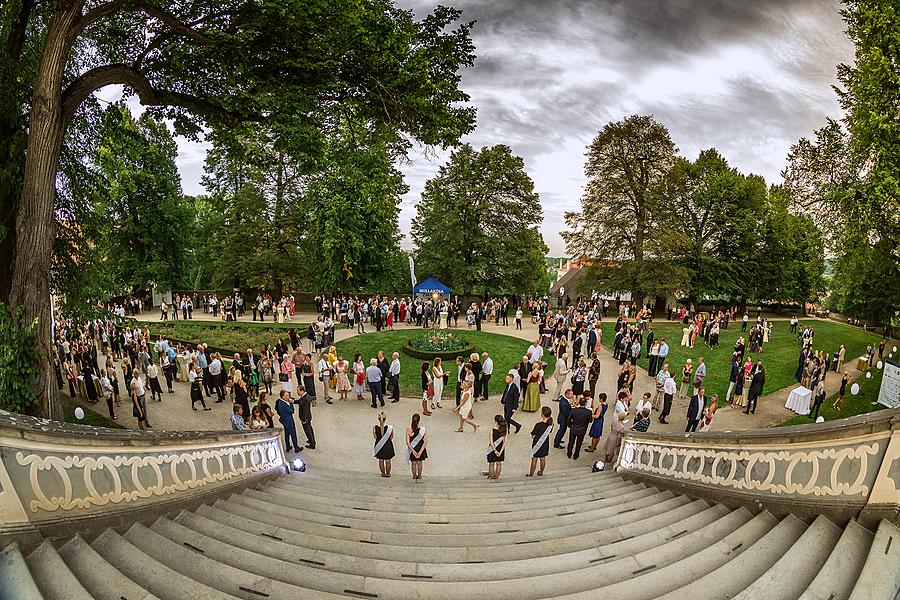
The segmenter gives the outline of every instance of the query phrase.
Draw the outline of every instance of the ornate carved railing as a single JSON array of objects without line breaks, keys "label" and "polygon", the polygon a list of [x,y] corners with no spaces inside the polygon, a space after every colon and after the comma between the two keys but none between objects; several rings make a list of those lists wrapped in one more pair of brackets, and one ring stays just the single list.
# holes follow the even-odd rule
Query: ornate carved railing
[{"label": "ornate carved railing", "polygon": [[282,473],[287,469],[277,430],[250,433],[214,432],[165,432],[155,433],[108,429],[46,421],[0,411],[0,538],[17,537],[31,533],[64,533],[69,530],[90,528],[93,521],[100,527],[151,517],[172,509],[174,505],[197,502],[212,495],[251,485],[259,479]]},{"label": "ornate carved railing", "polygon": [[691,495],[730,504],[750,505],[777,513],[824,514],[840,521],[858,517],[865,522],[884,517],[897,523],[900,509],[900,410],[885,410],[823,424],[748,431],[675,435],[629,433],[623,437],[616,469],[626,477]]}]

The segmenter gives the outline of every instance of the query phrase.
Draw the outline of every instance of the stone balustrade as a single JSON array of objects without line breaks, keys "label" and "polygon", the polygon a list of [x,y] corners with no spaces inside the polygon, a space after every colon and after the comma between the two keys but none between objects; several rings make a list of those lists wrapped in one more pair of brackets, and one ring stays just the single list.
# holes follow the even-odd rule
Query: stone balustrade
[{"label": "stone balustrade", "polygon": [[822,424],[741,431],[675,435],[631,432],[623,436],[616,469],[627,478],[728,505],[744,505],[776,514],[825,515],[840,522],[857,517],[865,524],[884,518],[897,524],[900,519],[900,410],[884,410]]},{"label": "stone balustrade", "polygon": [[112,526],[155,517],[181,505],[188,506],[286,472],[287,465],[279,440],[279,430],[246,433],[226,432],[146,432],[100,428],[49,421],[0,411],[0,546],[4,539],[27,537],[31,534],[53,536]]}]

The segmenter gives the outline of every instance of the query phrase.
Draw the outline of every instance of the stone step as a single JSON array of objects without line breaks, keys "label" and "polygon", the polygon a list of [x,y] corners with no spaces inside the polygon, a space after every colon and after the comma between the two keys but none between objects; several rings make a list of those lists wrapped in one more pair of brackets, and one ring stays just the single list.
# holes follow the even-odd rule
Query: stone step
[{"label": "stone step", "polygon": [[56,600],[92,600],[92,596],[80,582],[78,578],[70,569],[51,543],[45,540],[25,558],[33,578],[44,598]]},{"label": "stone step", "polygon": [[[660,493],[658,489],[639,487],[628,493],[594,502],[574,502],[567,506],[551,508],[551,516],[540,517],[527,515],[528,510],[512,510],[496,511],[492,514],[482,515],[427,513],[412,513],[413,519],[406,521],[397,518],[398,513],[388,513],[393,519],[382,518],[385,513],[377,511],[354,511],[335,506],[300,503],[290,495],[280,494],[278,490],[246,490],[240,495],[283,507],[305,521],[330,524],[336,522],[357,529],[392,532],[441,533],[464,529],[471,533],[493,533],[527,522],[529,528],[538,528],[577,519],[581,511],[572,511],[570,507],[580,507],[591,512],[612,504],[628,504],[632,501]],[[295,508],[299,506],[324,512]],[[479,520],[481,516],[488,518],[484,523]],[[590,513],[583,518],[591,518]]]},{"label": "stone step", "polygon": [[876,529],[872,543],[856,584],[850,596],[850,600],[862,600],[895,599],[900,593],[900,528],[883,519]]},{"label": "stone step", "polygon": [[125,576],[162,600],[227,600],[248,598],[248,595],[229,595],[199,582],[161,563],[141,550],[115,531],[108,529],[92,542],[91,546],[108,562]]},{"label": "stone step", "polygon": [[583,496],[560,496],[564,503],[547,505],[527,503],[507,508],[494,505],[470,505],[461,500],[457,505],[427,506],[396,505],[389,501],[377,502],[338,502],[334,500],[314,503],[306,494],[299,495],[293,490],[273,484],[259,487],[258,491],[287,497],[294,501],[293,506],[301,506],[308,511],[343,517],[377,519],[381,521],[413,523],[428,523],[436,520],[458,523],[503,521],[511,513],[517,517],[531,519],[558,515],[573,512],[570,507],[579,505],[590,506],[593,499],[602,491],[604,497],[620,498],[637,491],[651,489],[639,484],[615,488],[616,496],[609,496],[610,490],[606,489]]},{"label": "stone step", "polygon": [[[635,596],[637,598],[658,598],[668,600],[678,600],[688,597],[692,600],[731,598],[758,579],[781,558],[800,537],[806,529],[806,525],[799,518],[788,516],[779,522],[768,513],[763,512],[756,516],[777,524],[764,536],[756,540],[742,540],[737,544],[728,548],[724,560],[719,560],[702,574],[683,579],[680,585],[669,587],[665,590],[648,590],[648,594]],[[660,578],[666,574],[659,572]]]},{"label": "stone step", "polygon": [[[537,542],[509,545],[503,557],[498,557],[491,546],[455,547],[419,547],[415,549],[417,562],[434,564],[491,563],[503,560],[516,560],[550,555],[560,552],[574,552],[622,540],[632,535],[639,535],[658,527],[663,527],[707,508],[708,504],[701,500],[690,502],[686,496],[679,496],[604,520],[595,531],[587,531],[565,538],[541,540]],[[228,509],[224,506],[199,506],[196,513],[222,524],[268,540],[282,540],[286,543],[315,550],[333,551],[352,556],[399,561],[409,561],[410,553],[408,546],[383,543],[375,544],[352,537],[348,539],[338,539],[294,530],[295,520],[235,504]]]},{"label": "stone step", "polygon": [[[499,581],[495,578],[475,582],[435,581],[424,574],[412,573],[412,578],[391,579],[351,576],[323,572],[311,567],[304,567],[237,550],[228,544],[205,538],[205,543],[196,537],[190,537],[195,543],[184,540],[164,542],[151,536],[138,525],[127,531],[126,536],[160,561],[165,561],[189,575],[227,592],[234,584],[231,579],[246,581],[254,575],[266,577],[265,585],[254,588],[275,597],[290,597],[289,590],[278,589],[277,581],[300,588],[294,593],[302,593],[310,588],[323,592],[339,594],[349,589],[365,594],[401,600],[410,600],[427,597],[470,599],[489,597],[508,597],[514,593],[517,597],[526,599],[552,596],[563,590],[588,590],[610,577],[614,579],[622,576],[622,570],[611,563],[592,565],[572,573],[539,574],[517,579]],[[699,552],[749,521],[752,517],[747,510],[739,509],[708,525],[648,551],[657,555],[657,560],[679,560]],[[157,523],[171,535],[196,535],[170,521],[161,519]],[[207,572],[223,573],[223,562],[228,576],[217,578]],[[189,556],[191,546],[201,558]],[[457,565],[457,569],[464,570],[467,566]],[[504,548],[496,548],[501,555]]]},{"label": "stone step", "polygon": [[401,506],[404,511],[416,507],[460,506],[460,500],[465,500],[467,505],[476,510],[490,511],[494,507],[501,505],[520,506],[524,503],[554,505],[565,501],[569,498],[586,497],[596,493],[613,493],[617,490],[644,484],[626,481],[620,478],[579,491],[555,491],[547,494],[527,496],[499,493],[492,497],[431,498],[425,499],[390,493],[379,497],[360,494],[348,494],[330,491],[326,489],[313,490],[301,485],[295,485],[283,480],[273,481],[270,485],[308,497],[310,502],[324,502],[330,504],[337,502],[344,504],[359,503],[361,499],[378,498],[378,502]]},{"label": "stone step", "polygon": [[586,493],[596,489],[601,489],[631,483],[618,477],[597,479],[588,478],[578,483],[567,486],[558,484],[554,485],[515,487],[505,486],[498,480],[484,480],[483,485],[470,491],[433,491],[397,488],[386,485],[380,488],[359,488],[330,486],[326,483],[314,483],[294,477],[284,477],[274,482],[283,487],[306,491],[310,495],[346,498],[350,500],[362,498],[375,498],[389,500],[400,500],[412,503],[448,501],[449,502],[466,499],[479,503],[483,502],[490,503],[500,499],[535,499],[562,494]]},{"label": "stone step", "polygon": [[100,555],[80,536],[76,535],[59,548],[59,554],[64,559],[71,570],[93,597],[98,600],[120,600],[124,597],[128,600],[157,600],[157,597],[148,592],[125,576],[109,563]]},{"label": "stone step", "polygon": [[[292,476],[296,476],[338,483],[345,482],[354,483],[376,483],[387,481],[394,485],[408,484],[409,486],[422,487],[437,486],[456,489],[480,485],[484,480],[482,476],[473,475],[453,476],[433,476],[426,473],[422,480],[411,480],[402,453],[398,452],[393,461],[395,475],[388,479],[381,477],[375,469],[376,463],[373,458],[373,470],[369,472],[361,472],[338,469],[311,469],[305,473],[292,472]],[[552,454],[548,459],[547,470],[543,476],[531,478],[510,475],[509,482],[529,483],[554,480],[568,482],[575,478],[584,476],[603,477],[615,477],[619,476],[611,469],[592,474],[589,466],[553,468],[553,459],[556,455]],[[561,459],[561,464],[565,464],[565,459]],[[499,481],[506,483],[505,479]]]},{"label": "stone step", "polygon": [[827,560],[841,534],[841,529],[823,516],[818,516],[791,548],[769,569],[758,579],[735,596],[735,600],[794,600],[802,594]]},{"label": "stone step", "polygon": [[13,542],[0,551],[0,600],[43,600],[43,597],[33,578],[29,567],[20,551],[18,544]]},{"label": "stone step", "polygon": [[850,521],[845,527],[840,538],[823,566],[803,594],[799,596],[799,600],[847,600],[852,592],[872,543],[874,534],[855,521]]},{"label": "stone step", "polygon": [[[336,517],[331,525],[291,518],[289,527],[299,531],[343,539],[351,539],[416,547],[421,546],[481,546],[523,543],[531,543],[535,540],[563,537],[595,530],[600,527],[600,516],[611,518],[631,511],[638,507],[650,506],[673,496],[672,492],[664,491],[638,498],[625,505],[620,503],[598,509],[594,519],[585,524],[576,523],[541,529],[532,530],[527,522],[520,522],[513,519],[502,524],[494,523],[490,533],[453,533],[461,528],[443,527],[451,532],[435,533],[433,528],[441,525],[432,525],[428,533],[422,534],[417,525],[410,525],[403,531],[379,531],[377,523],[367,523],[365,528],[354,528]],[[260,512],[271,512],[289,514],[291,509],[244,495],[235,495],[227,500],[229,506],[240,504]]]},{"label": "stone step", "polygon": [[[518,560],[507,559],[508,547],[497,553],[504,560],[500,562],[466,564],[465,569],[460,569],[458,563],[430,564],[421,562],[393,561],[379,557],[363,558],[320,550],[314,550],[280,541],[253,535],[185,511],[174,520],[202,537],[196,545],[203,545],[208,538],[251,552],[281,560],[312,565],[324,571],[334,571],[357,575],[399,579],[410,578],[412,573],[429,577],[435,581],[476,581],[484,579],[511,579],[530,576],[535,573],[556,573],[576,570],[590,566],[603,557],[611,554],[624,555],[655,547],[667,540],[679,537],[689,528],[695,528],[728,514],[727,508],[717,505],[692,515],[683,517],[673,524],[655,527],[650,531],[624,537],[611,543],[572,552],[563,552],[557,547],[548,547],[546,555]],[[177,538],[159,531],[177,542],[192,541],[188,538]]]},{"label": "stone step", "polygon": [[394,490],[400,493],[421,494],[430,493],[440,495],[452,494],[456,495],[485,492],[492,494],[498,489],[502,491],[535,490],[543,488],[563,488],[570,489],[599,484],[607,481],[622,479],[613,472],[592,473],[588,469],[565,478],[550,478],[546,476],[528,478],[521,474],[506,474],[497,480],[488,480],[483,476],[479,479],[463,484],[437,484],[426,479],[416,480],[401,478],[398,474],[388,478],[377,477],[353,480],[323,476],[314,477],[307,473],[292,472],[281,479],[294,483],[332,490],[350,491],[357,493],[361,491],[379,493],[385,490]]},{"label": "stone step", "polygon": [[[333,582],[331,586],[338,593],[331,593],[306,587],[302,579],[315,570],[288,563],[277,564],[273,559],[257,562],[248,557],[244,559],[253,572],[233,567],[208,557],[202,552],[176,543],[139,523],[130,527],[123,536],[148,558],[187,579],[229,598],[233,597],[278,600],[295,600],[299,598],[317,600],[336,600],[343,597],[347,590],[358,588],[341,587],[341,583],[352,579],[359,582],[361,590],[363,577],[339,576],[333,573],[320,573],[320,579],[324,580],[323,574],[328,576]],[[274,579],[264,573],[272,573],[273,569],[281,570],[281,579]]]}]

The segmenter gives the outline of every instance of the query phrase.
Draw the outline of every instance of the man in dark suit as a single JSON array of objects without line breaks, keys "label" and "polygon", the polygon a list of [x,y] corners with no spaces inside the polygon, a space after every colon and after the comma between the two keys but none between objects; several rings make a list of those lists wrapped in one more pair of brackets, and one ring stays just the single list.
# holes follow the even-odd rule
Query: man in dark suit
[{"label": "man in dark suit", "polygon": [[553,446],[554,448],[563,449],[562,441],[568,426],[568,418],[575,402],[575,397],[571,388],[565,391],[564,395],[559,397],[558,401],[559,405],[557,421],[559,427],[555,436]]},{"label": "man in dark suit", "polygon": [[515,432],[518,433],[521,428],[520,424],[512,419],[514,411],[518,409],[519,403],[519,391],[513,382],[513,378],[511,374],[506,374],[506,385],[501,399],[501,403],[504,408],[504,417],[508,430],[512,425],[516,428]]},{"label": "man in dark suit", "polygon": [[685,432],[696,432],[697,427],[705,409],[705,391],[703,387],[699,387],[695,395],[692,396],[689,403],[687,415],[687,424]]},{"label": "man in dark suit", "polygon": [[569,439],[567,447],[567,457],[577,460],[589,425],[592,419],[592,411],[586,407],[587,399],[583,396],[578,399],[578,406],[572,409],[569,415],[567,423],[569,430]]},{"label": "man in dark suit", "polygon": [[316,446],[315,436],[311,421],[312,421],[311,404],[312,398],[306,392],[302,386],[297,386],[297,392],[300,396],[296,401],[298,418],[300,420],[305,436],[306,434],[307,442],[306,448],[315,450]]},{"label": "man in dark suit", "polygon": [[748,394],[748,400],[747,407],[744,412],[745,414],[754,413],[757,403],[759,397],[762,393],[765,381],[765,377],[761,359],[757,361]]}]

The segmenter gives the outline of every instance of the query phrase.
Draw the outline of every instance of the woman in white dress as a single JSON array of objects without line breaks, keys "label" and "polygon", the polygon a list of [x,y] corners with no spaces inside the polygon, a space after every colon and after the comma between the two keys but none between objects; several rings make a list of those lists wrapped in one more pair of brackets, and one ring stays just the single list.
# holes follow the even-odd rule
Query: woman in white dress
[{"label": "woman in white dress", "polygon": [[444,385],[444,371],[443,371],[441,358],[435,358],[432,369],[432,382],[434,393],[431,402],[432,411],[437,405],[437,408],[442,408],[442,393]]},{"label": "woman in white dress", "polygon": [[473,387],[471,382],[467,380],[462,383],[461,403],[453,410],[459,413],[459,427],[455,432],[463,432],[465,423],[470,424],[476,432],[479,426],[471,419],[473,400]]}]

